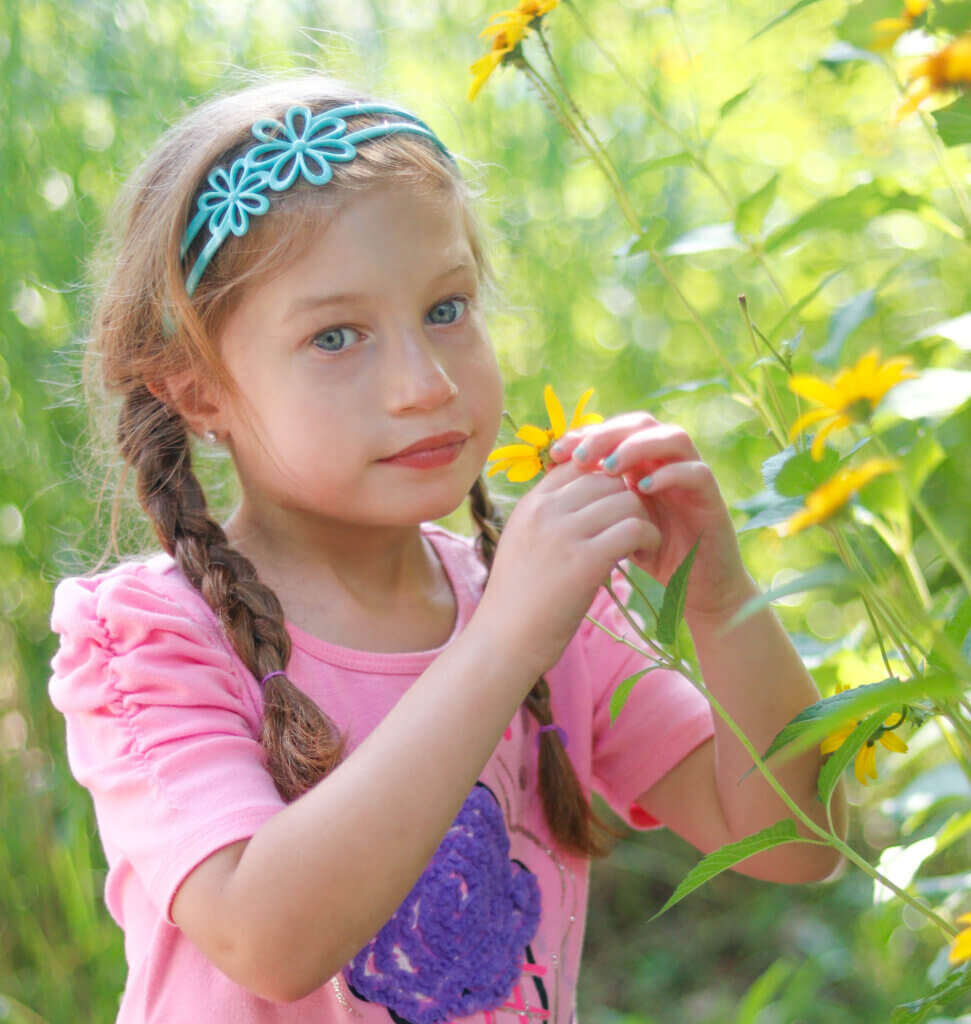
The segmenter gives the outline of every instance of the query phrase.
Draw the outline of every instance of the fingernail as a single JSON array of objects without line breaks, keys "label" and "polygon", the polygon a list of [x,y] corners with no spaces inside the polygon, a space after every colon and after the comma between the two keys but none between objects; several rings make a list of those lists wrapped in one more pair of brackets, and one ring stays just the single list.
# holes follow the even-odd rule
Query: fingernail
[{"label": "fingernail", "polygon": [[573,455],[574,459],[580,461],[585,461],[588,457],[588,453],[582,446],[574,449]]},{"label": "fingernail", "polygon": [[561,441],[556,441],[551,445],[550,450],[550,454],[560,454],[564,451],[564,447]]},{"label": "fingernail", "polygon": [[637,489],[642,492],[647,492],[650,488],[654,478],[649,474],[640,480],[637,485]]},{"label": "fingernail", "polygon": [[603,466],[606,470],[611,471],[615,469],[618,463],[618,455],[613,454],[603,460]]}]

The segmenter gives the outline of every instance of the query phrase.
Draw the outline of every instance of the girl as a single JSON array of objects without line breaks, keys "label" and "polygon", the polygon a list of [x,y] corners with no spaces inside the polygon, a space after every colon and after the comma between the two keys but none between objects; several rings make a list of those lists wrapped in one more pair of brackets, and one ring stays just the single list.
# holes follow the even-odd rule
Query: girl
[{"label": "girl", "polygon": [[[116,438],[165,553],[58,586],[52,624],[61,637],[50,694],[66,719],[71,769],[92,795],[108,862],[106,905],[125,933],[129,974],[118,1021],[337,1022],[572,1021],[590,856],[602,851],[603,835],[587,801],[594,788],[632,825],[668,824],[705,852],[779,820],[786,810],[750,768],[743,751],[686,681],[669,671],[645,675],[616,723],[610,725],[609,693],[638,667],[636,654],[583,619],[587,612],[618,635],[628,630],[599,585],[623,557],[665,580],[700,535],[686,612],[706,680],[759,748],[818,694],[769,610],[724,635],[722,625],[753,594],[718,487],[685,433],[639,412],[567,434],[555,449],[556,466],[519,503],[502,533],[479,476],[499,429],[503,393],[481,312],[487,269],[467,190],[445,145],[414,115],[366,98],[331,80],[310,78],[254,88],[201,106],[161,142],[131,183],[124,236],[94,320],[93,352],[105,384],[121,398]],[[242,498],[225,527],[211,519],[189,455],[194,437],[230,450]],[[821,878],[834,869],[829,849],[799,844],[749,860],[746,871],[783,882]],[[778,771],[809,813],[821,813],[813,794],[818,762],[813,752]],[[430,524],[469,497],[479,533],[476,545]]]}]

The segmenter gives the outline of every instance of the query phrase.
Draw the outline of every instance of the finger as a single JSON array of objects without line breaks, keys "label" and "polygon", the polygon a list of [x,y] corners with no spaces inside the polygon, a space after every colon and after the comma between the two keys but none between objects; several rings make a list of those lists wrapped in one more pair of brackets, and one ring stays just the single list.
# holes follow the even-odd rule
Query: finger
[{"label": "finger", "polygon": [[622,492],[602,496],[572,511],[571,527],[576,531],[576,536],[582,538],[593,537],[607,529],[617,522],[629,518],[637,518],[653,526],[643,503],[635,493],[625,488]]},{"label": "finger", "polygon": [[596,467],[600,457],[594,454],[597,450],[604,454],[612,450],[621,440],[632,432],[657,422],[651,415],[645,412],[634,412],[615,417],[598,424],[571,431],[563,435],[549,451],[556,462],[564,461],[572,456],[578,461],[591,468]]},{"label": "finger", "polygon": [[699,460],[664,464],[649,474],[636,481],[632,481],[632,485],[639,494],[657,495],[671,489],[683,489],[697,492],[700,496],[721,502],[721,493],[713,473],[707,464]]},{"label": "finger", "polygon": [[667,463],[701,460],[694,444],[687,432],[674,424],[656,423],[623,438],[609,453],[595,449],[592,454],[601,457],[604,473],[622,475],[636,468],[644,473]]},{"label": "finger", "polygon": [[610,564],[636,555],[641,558],[650,557],[658,550],[661,544],[661,534],[651,522],[637,517],[628,517],[615,522],[603,530],[589,542],[596,552]]}]

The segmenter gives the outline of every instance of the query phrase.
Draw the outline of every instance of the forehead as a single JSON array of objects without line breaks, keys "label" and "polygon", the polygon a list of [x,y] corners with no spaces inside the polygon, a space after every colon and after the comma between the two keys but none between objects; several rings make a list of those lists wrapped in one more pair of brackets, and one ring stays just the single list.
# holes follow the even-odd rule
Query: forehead
[{"label": "forehead", "polygon": [[375,293],[427,287],[431,280],[460,265],[467,265],[471,273],[477,273],[473,251],[460,200],[446,191],[417,190],[396,184],[345,195],[324,219],[311,218],[294,259],[256,289],[277,295]]}]

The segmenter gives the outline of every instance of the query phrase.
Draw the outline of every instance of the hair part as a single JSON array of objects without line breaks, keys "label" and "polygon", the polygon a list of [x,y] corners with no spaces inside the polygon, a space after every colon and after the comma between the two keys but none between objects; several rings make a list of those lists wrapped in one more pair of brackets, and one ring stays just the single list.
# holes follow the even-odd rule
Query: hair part
[{"label": "hair part", "polygon": [[[192,432],[165,384],[174,377],[211,381],[231,394],[235,390],[217,348],[221,330],[246,287],[281,271],[300,255],[348,196],[378,186],[403,185],[458,202],[481,281],[489,288],[492,283],[469,188],[455,167],[429,140],[403,133],[366,141],[351,162],[333,165],[333,179],[323,187],[300,181],[284,192],[271,194],[268,214],[253,219],[245,236],[228,238],[211,260],[191,297],[186,294],[181,241],[196,201],[215,165],[227,165],[254,143],[250,127],[261,118],[282,119],[287,109],[299,103],[318,113],[336,106],[371,99],[340,82],[316,75],[260,85],[204,103],[168,132],[133,176],[111,223],[124,225],[94,317],[92,342],[86,358],[86,381],[121,399],[115,436],[126,465],[134,473],[137,496],[161,544],[218,617],[234,650],[257,680],[263,680],[264,716],[261,737],[267,768],[284,800],[291,801],[332,771],[344,755],[344,740],[334,722],[284,675],[292,648],[279,598],[258,577],[254,564],[232,546],[210,511],[192,464]],[[600,855],[602,826],[594,815],[560,740],[548,731],[540,735],[539,784],[545,815],[556,840],[566,848],[585,855]],[[501,526],[480,480],[470,496],[485,563],[490,565]],[[541,678],[523,703],[540,725],[552,723],[549,687]],[[185,258],[190,266],[207,235],[203,231]],[[361,125],[381,119],[370,114],[354,120]]]}]

